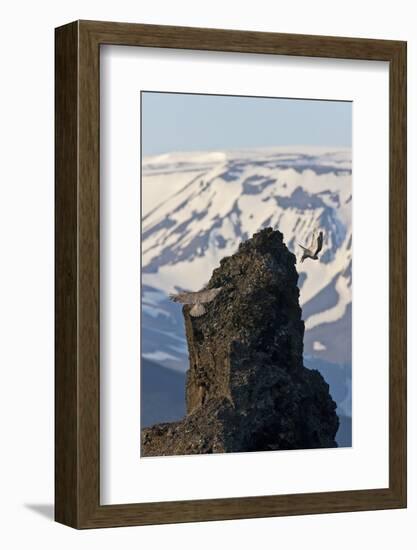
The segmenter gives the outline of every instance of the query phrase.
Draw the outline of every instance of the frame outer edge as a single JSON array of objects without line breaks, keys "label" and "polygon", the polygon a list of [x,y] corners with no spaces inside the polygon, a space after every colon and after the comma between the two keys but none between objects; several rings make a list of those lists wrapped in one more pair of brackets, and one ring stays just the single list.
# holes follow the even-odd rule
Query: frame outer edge
[{"label": "frame outer edge", "polygon": [[100,201],[100,166],[99,155],[100,99],[99,42],[95,40],[88,27],[78,21],[78,43],[79,53],[78,76],[78,139],[79,143],[78,160],[78,342],[79,349],[78,366],[78,391],[79,401],[78,412],[79,434],[79,479],[78,528],[84,528],[99,508],[100,478],[100,370],[100,308],[100,230],[99,223]]},{"label": "frame outer edge", "polygon": [[407,507],[407,310],[407,42],[400,42],[395,50],[390,65],[390,237],[390,328],[390,401],[389,405],[390,415],[390,475],[390,487],[402,508]]},{"label": "frame outer edge", "polygon": [[[395,508],[406,507],[406,334],[405,303],[406,219],[406,42],[387,41],[232,31],[86,21],[78,21],[56,29],[56,137],[56,333],[56,397],[55,401],[56,421],[56,521],[77,528],[88,528],[185,522]],[[99,44],[113,44],[254,52],[362,59],[390,61],[390,234],[398,238],[398,253],[391,250],[390,263],[390,488],[365,491],[206,500],[100,506],[99,443],[99,84]],[[299,44],[304,37],[310,48]]]},{"label": "frame outer edge", "polygon": [[78,217],[77,213],[78,191],[78,129],[77,125],[78,111],[78,24],[74,22],[55,30],[55,521],[74,527],[78,526],[79,483],[78,438],[78,340],[77,336],[78,326],[77,274],[78,270]]}]

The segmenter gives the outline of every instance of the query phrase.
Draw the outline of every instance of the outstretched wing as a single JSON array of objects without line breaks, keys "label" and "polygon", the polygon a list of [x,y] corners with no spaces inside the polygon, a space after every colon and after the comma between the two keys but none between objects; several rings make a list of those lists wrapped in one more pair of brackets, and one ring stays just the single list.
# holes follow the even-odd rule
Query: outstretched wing
[{"label": "outstretched wing", "polygon": [[181,292],[183,293],[175,294],[170,294],[169,297],[171,301],[184,304],[194,304],[199,301],[197,297],[195,296],[199,294],[198,292]]},{"label": "outstretched wing", "polygon": [[207,289],[196,292],[184,292],[177,294],[170,294],[169,296],[172,301],[184,304],[188,304],[207,303],[211,302],[215,298],[222,288],[221,287],[213,289]]},{"label": "outstretched wing", "polygon": [[323,242],[323,233],[321,230],[317,239],[317,246],[315,254],[316,255],[322,250]]},{"label": "outstretched wing", "polygon": [[317,231],[315,228],[311,236],[311,239],[309,245],[309,249],[312,253],[316,245],[316,241]]},{"label": "outstretched wing", "polygon": [[222,287],[211,289],[206,289],[198,292],[198,301],[201,303],[208,303],[214,300],[218,294],[222,289]]}]

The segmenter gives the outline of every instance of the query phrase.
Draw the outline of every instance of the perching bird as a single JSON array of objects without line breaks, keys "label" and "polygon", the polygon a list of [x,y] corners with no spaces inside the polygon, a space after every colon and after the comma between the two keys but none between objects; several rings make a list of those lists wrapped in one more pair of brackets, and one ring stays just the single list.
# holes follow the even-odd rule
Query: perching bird
[{"label": "perching bird", "polygon": [[205,303],[209,303],[214,300],[223,287],[209,289],[205,289],[195,292],[182,292],[178,294],[170,294],[169,296],[172,301],[180,303],[185,304],[193,305],[189,312],[192,317],[199,317],[205,314],[206,310],[203,304]]},{"label": "perching bird", "polygon": [[303,254],[301,260],[301,262],[308,258],[314,260],[318,260],[318,253],[322,250],[323,242],[323,233],[321,230],[316,241],[314,232],[311,243],[310,248],[307,248],[300,244],[299,246],[303,249]]}]

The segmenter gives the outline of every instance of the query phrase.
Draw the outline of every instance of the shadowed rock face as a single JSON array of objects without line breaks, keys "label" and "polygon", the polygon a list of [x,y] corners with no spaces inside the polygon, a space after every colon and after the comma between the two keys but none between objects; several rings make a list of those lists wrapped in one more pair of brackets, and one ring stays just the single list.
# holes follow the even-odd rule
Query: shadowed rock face
[{"label": "shadowed rock face", "polygon": [[294,255],[288,251],[280,232],[267,227],[239,246],[238,253],[223,259],[209,281],[208,288],[223,287],[216,299],[206,306],[207,313],[198,319],[189,315],[190,305],[183,308],[190,363],[187,375],[186,392],[187,414],[183,421],[159,424],[142,430],[142,456],[273,450],[336,447],[335,437],[339,423],[335,410],[336,406],[329,393],[329,387],[318,371],[306,369],[302,364],[304,325],[298,300],[297,274]]}]

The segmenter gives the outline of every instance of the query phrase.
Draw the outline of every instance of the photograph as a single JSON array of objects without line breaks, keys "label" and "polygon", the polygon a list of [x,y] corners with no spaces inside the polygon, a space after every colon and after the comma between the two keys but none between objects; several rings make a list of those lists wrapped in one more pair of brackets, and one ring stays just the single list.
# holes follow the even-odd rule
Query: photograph
[{"label": "photograph", "polygon": [[146,91],[140,94],[141,126],[141,309],[141,354],[140,457],[351,447],[352,443],[352,101],[198,94]]}]

